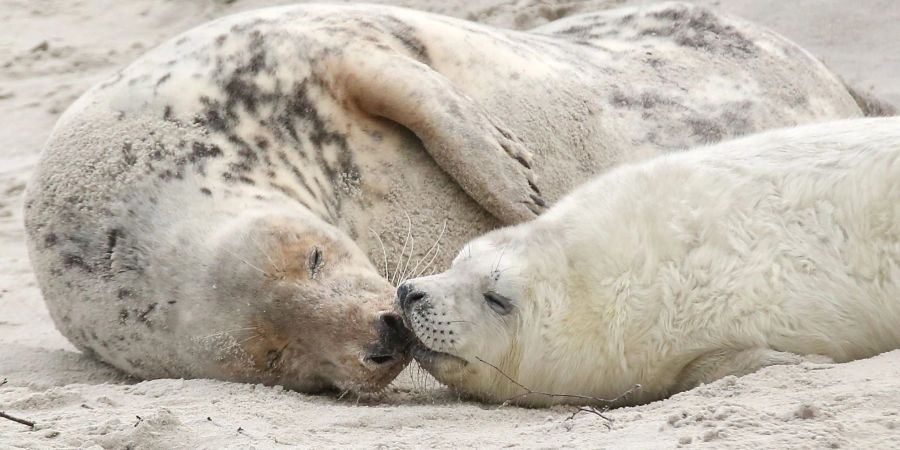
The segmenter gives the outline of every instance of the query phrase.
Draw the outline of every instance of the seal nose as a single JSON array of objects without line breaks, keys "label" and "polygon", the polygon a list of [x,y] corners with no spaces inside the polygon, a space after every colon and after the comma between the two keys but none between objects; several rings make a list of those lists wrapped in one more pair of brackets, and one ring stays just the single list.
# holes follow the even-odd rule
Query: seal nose
[{"label": "seal nose", "polygon": [[397,289],[397,296],[396,296],[398,303],[402,304],[409,293],[410,289],[410,283],[402,283]]},{"label": "seal nose", "polygon": [[397,290],[397,300],[401,309],[405,310],[413,304],[421,300],[426,296],[424,292],[416,291],[410,283],[402,283]]},{"label": "seal nose", "polygon": [[408,338],[409,331],[402,325],[402,320],[398,314],[391,312],[385,312],[380,315],[379,334],[383,343],[394,343],[404,341],[407,336]]},{"label": "seal nose", "polygon": [[378,331],[379,341],[364,358],[364,362],[371,366],[377,367],[382,366],[389,366],[405,360],[405,354],[411,342],[411,336],[410,331],[405,328],[402,323],[402,319],[396,314],[392,312],[386,312],[381,314],[377,320],[376,328]]}]

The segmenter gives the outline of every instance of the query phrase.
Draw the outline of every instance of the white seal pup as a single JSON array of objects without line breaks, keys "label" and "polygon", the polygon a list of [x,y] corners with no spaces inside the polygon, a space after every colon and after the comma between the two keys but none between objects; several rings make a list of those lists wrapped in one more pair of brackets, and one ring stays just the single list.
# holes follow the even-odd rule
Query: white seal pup
[{"label": "white seal pup", "polygon": [[[629,402],[652,401],[728,375],[743,375],[769,365],[798,363],[807,354],[843,363],[900,347],[900,117],[833,122],[779,130],[615,169],[572,192],[537,220],[488,233],[465,246],[445,273],[408,281],[398,288],[398,302],[419,342],[413,352],[418,362],[440,381],[488,401],[503,401],[524,393],[499,372],[536,391],[612,399],[636,383],[643,387]],[[530,395],[518,399],[524,404],[539,405],[586,400]]]},{"label": "white seal pup", "polygon": [[[388,313],[395,290],[386,276],[397,279],[427,253],[427,245],[402,247],[410,213],[415,243],[436,238],[447,221],[443,244],[454,248],[486,230],[532,218],[577,182],[620,162],[772,127],[863,114],[843,84],[819,62],[789,41],[756,26],[689,5],[672,4],[575,16],[528,32],[501,30],[420,12],[382,6],[299,5],[252,11],[205,24],[163,44],[81,97],[62,117],[48,142],[27,194],[26,225],[33,268],[55,324],[78,348],[138,377],[204,377],[280,384],[303,391],[336,389],[378,390],[407,362],[399,320]],[[386,257],[403,252],[414,262],[387,266],[380,244],[369,228],[385,233]]]}]

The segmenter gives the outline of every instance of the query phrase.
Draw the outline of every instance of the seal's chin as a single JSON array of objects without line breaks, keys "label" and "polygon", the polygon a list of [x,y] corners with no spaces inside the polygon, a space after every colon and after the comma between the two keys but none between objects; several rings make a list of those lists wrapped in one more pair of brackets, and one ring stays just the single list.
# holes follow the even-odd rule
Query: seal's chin
[{"label": "seal's chin", "polygon": [[401,362],[394,365],[390,368],[373,372],[359,379],[350,379],[339,381],[333,383],[334,390],[332,392],[342,393],[340,394],[353,393],[358,395],[365,394],[379,394],[396,378],[409,361],[409,358],[405,358]]},{"label": "seal's chin", "polygon": [[411,351],[412,355],[419,365],[438,379],[442,381],[449,375],[464,369],[468,365],[468,361],[457,356],[446,353],[433,350],[427,347],[419,341],[412,346]]}]

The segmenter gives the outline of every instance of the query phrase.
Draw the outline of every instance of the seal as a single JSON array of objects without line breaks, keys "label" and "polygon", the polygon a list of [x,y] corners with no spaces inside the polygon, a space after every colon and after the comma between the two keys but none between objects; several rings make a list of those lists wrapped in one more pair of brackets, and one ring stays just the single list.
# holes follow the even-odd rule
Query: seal
[{"label": "seal", "polygon": [[[204,24],[157,47],[82,96],[63,115],[51,135],[27,192],[25,217],[31,260],[53,321],[77,348],[137,377],[202,377],[282,385],[301,391],[381,389],[407,361],[405,330],[390,310],[397,282],[450,261],[437,247],[454,248],[491,229],[533,218],[578,182],[621,162],[776,126],[863,115],[844,85],[824,66],[794,44],[761,28],[689,5],[673,4],[584,15],[561,20],[528,32],[500,30],[431,14],[382,6],[299,5],[246,12]],[[442,242],[431,245],[446,227]]]},{"label": "seal", "polygon": [[534,391],[611,399],[638,383],[642,389],[621,403],[653,401],[729,375],[740,376],[770,365],[828,360],[845,362],[900,348],[900,166],[900,117],[830,122],[768,132],[612,170],[577,189],[536,220],[489,233],[464,246],[447,272],[408,281],[399,287],[397,299],[407,323],[419,340],[413,353],[421,365],[442,382],[480,398],[497,402],[513,398],[526,405],[591,402],[585,398],[526,395],[506,375]]}]

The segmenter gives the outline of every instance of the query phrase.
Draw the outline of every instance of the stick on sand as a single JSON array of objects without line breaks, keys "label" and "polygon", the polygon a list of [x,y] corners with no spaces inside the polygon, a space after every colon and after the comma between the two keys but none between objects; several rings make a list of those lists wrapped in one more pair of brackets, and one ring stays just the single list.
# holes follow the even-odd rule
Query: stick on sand
[{"label": "stick on sand", "polygon": [[35,422],[19,418],[9,415],[4,412],[0,412],[0,417],[25,425],[30,426],[28,427],[34,428],[35,424]]}]

